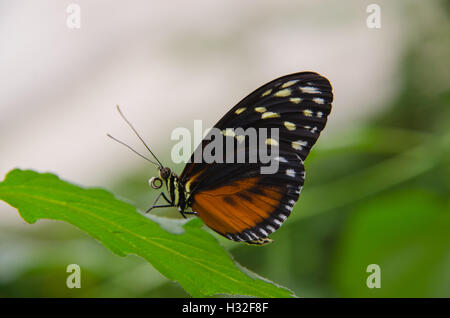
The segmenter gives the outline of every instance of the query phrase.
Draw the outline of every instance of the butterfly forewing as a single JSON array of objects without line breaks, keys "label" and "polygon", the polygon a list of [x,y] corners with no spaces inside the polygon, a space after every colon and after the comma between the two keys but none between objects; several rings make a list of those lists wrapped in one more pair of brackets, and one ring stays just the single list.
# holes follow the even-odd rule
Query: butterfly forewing
[{"label": "butterfly forewing", "polygon": [[[226,163],[227,149],[222,149],[224,162],[195,162],[195,152],[179,178],[186,187],[186,195],[192,208],[205,223],[214,230],[230,239],[256,244],[263,244],[269,242],[268,236],[280,227],[289,215],[299,196],[305,176],[303,163],[325,126],[330,113],[333,97],[331,85],[327,79],[315,73],[309,72],[301,72],[276,79],[259,88],[245,98],[234,107],[214,126],[222,131],[224,140],[236,138],[235,147],[243,143],[247,161],[252,147],[247,144],[248,137],[234,133],[237,128],[247,129],[254,128],[259,132],[261,128],[269,129],[278,128],[278,138],[267,143],[278,148],[278,170],[271,174],[261,174],[261,167],[265,164],[258,162],[235,163],[237,161]],[[212,141],[205,137],[196,152],[203,150]],[[264,138],[271,139],[271,135],[263,136],[257,135],[259,139]]]}]

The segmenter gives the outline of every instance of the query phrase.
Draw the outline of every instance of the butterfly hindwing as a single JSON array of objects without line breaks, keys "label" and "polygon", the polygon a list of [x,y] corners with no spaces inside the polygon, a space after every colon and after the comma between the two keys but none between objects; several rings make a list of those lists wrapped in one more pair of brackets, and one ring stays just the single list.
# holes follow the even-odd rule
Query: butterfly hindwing
[{"label": "butterfly hindwing", "polygon": [[[303,72],[282,77],[265,84],[246,97],[234,107],[214,126],[224,132],[224,139],[240,139],[234,132],[236,128],[268,128],[278,128],[279,135],[277,140],[273,142],[279,149],[279,168],[274,174],[261,174],[262,163],[226,163],[227,150],[223,148],[224,162],[195,162],[194,154],[180,176],[181,182],[185,184],[187,197],[193,210],[212,229],[230,239],[256,244],[264,244],[271,240],[267,237],[282,225],[291,212],[297,200],[304,182],[304,167],[303,162],[325,126],[330,111],[333,97],[331,85],[327,79],[315,73]],[[212,141],[205,137],[196,152],[204,149]],[[244,138],[245,152],[249,153],[251,149]]]}]

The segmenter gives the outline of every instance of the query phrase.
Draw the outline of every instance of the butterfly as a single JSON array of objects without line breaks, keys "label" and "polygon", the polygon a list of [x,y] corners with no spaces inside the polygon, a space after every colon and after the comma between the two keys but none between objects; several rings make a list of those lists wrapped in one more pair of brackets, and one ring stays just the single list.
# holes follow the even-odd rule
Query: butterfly
[{"label": "butterfly", "polygon": [[[256,135],[262,142],[256,143],[256,151],[264,143],[276,150],[277,170],[273,173],[263,174],[261,168],[265,165],[261,162],[229,162],[225,160],[210,162],[196,160],[196,153],[206,150],[212,143],[212,136],[206,136],[195,151],[179,176],[161,163],[118,108],[119,112],[156,160],[156,162],[147,158],[108,134],[108,136],[123,144],[141,156],[158,166],[158,176],[148,180],[152,188],[159,189],[164,185],[168,195],[163,191],[158,194],[154,203],[147,212],[155,208],[166,207],[176,207],[183,217],[190,214],[200,217],[206,225],[219,234],[231,240],[251,244],[262,245],[273,241],[269,235],[276,231],[287,219],[299,198],[305,179],[304,162],[325,126],[332,107],[333,95],[331,83],[324,77],[314,72],[300,72],[278,78],[256,89],[225,114],[213,127],[221,132],[223,138],[229,141],[236,141],[233,150],[240,144],[245,144],[241,149],[245,158],[249,157],[252,147],[248,145],[249,135],[234,133],[240,128],[242,132],[253,128],[257,134],[264,129],[277,129],[277,137]],[[225,148],[225,141],[222,151],[224,159],[230,148]],[[157,204],[161,198],[165,200],[165,204]]]}]

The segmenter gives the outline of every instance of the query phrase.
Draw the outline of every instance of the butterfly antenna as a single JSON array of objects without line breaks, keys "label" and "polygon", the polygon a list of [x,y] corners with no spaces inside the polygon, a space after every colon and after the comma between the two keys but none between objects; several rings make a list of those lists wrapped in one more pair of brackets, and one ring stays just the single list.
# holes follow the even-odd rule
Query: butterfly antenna
[{"label": "butterfly antenna", "polygon": [[[120,105],[116,105],[117,110],[121,116],[124,120],[129,126],[135,134],[140,140],[144,145],[150,153],[156,160],[161,168],[164,166],[162,164],[151,150],[144,141],[142,137],[141,137],[133,126],[127,119],[122,112],[119,106]],[[132,148],[128,146],[130,149]],[[132,150],[135,152],[137,151]],[[116,141],[118,141],[117,138]]]},{"label": "butterfly antenna", "polygon": [[125,146],[139,156],[157,166],[159,166],[158,163],[157,163],[153,161],[141,154],[125,143],[112,136],[109,134],[107,134],[108,137],[121,144]]}]

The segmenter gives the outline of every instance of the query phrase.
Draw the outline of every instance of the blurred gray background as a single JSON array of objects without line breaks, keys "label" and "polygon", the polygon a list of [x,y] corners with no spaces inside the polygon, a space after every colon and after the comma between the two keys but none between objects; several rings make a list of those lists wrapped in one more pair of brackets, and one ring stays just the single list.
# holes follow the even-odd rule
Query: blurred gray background
[{"label": "blurred gray background", "polygon": [[[213,125],[225,112],[254,89],[276,77],[303,70],[312,70],[327,76],[334,86],[335,96],[334,110],[325,134],[331,134],[341,126],[353,124],[377,111],[377,106],[397,88],[395,66],[407,37],[404,26],[408,18],[405,11],[415,9],[414,1],[408,1],[407,9],[399,2],[382,1],[382,29],[369,29],[366,25],[368,1],[319,1],[204,1],[181,1],[77,1],[81,9],[81,29],[68,29],[66,8],[72,2],[62,1],[2,1],[0,23],[0,135],[0,175],[15,167],[55,172],[62,177],[84,185],[101,186],[127,171],[131,165],[146,163],[104,137],[107,131],[133,145],[139,144],[116,113],[114,106],[118,103],[157,154],[165,153],[176,143],[170,140],[170,131],[179,126],[193,129],[193,119],[203,119],[205,127]],[[2,218],[12,213],[1,213]],[[408,28],[415,27],[409,21]]]}]

